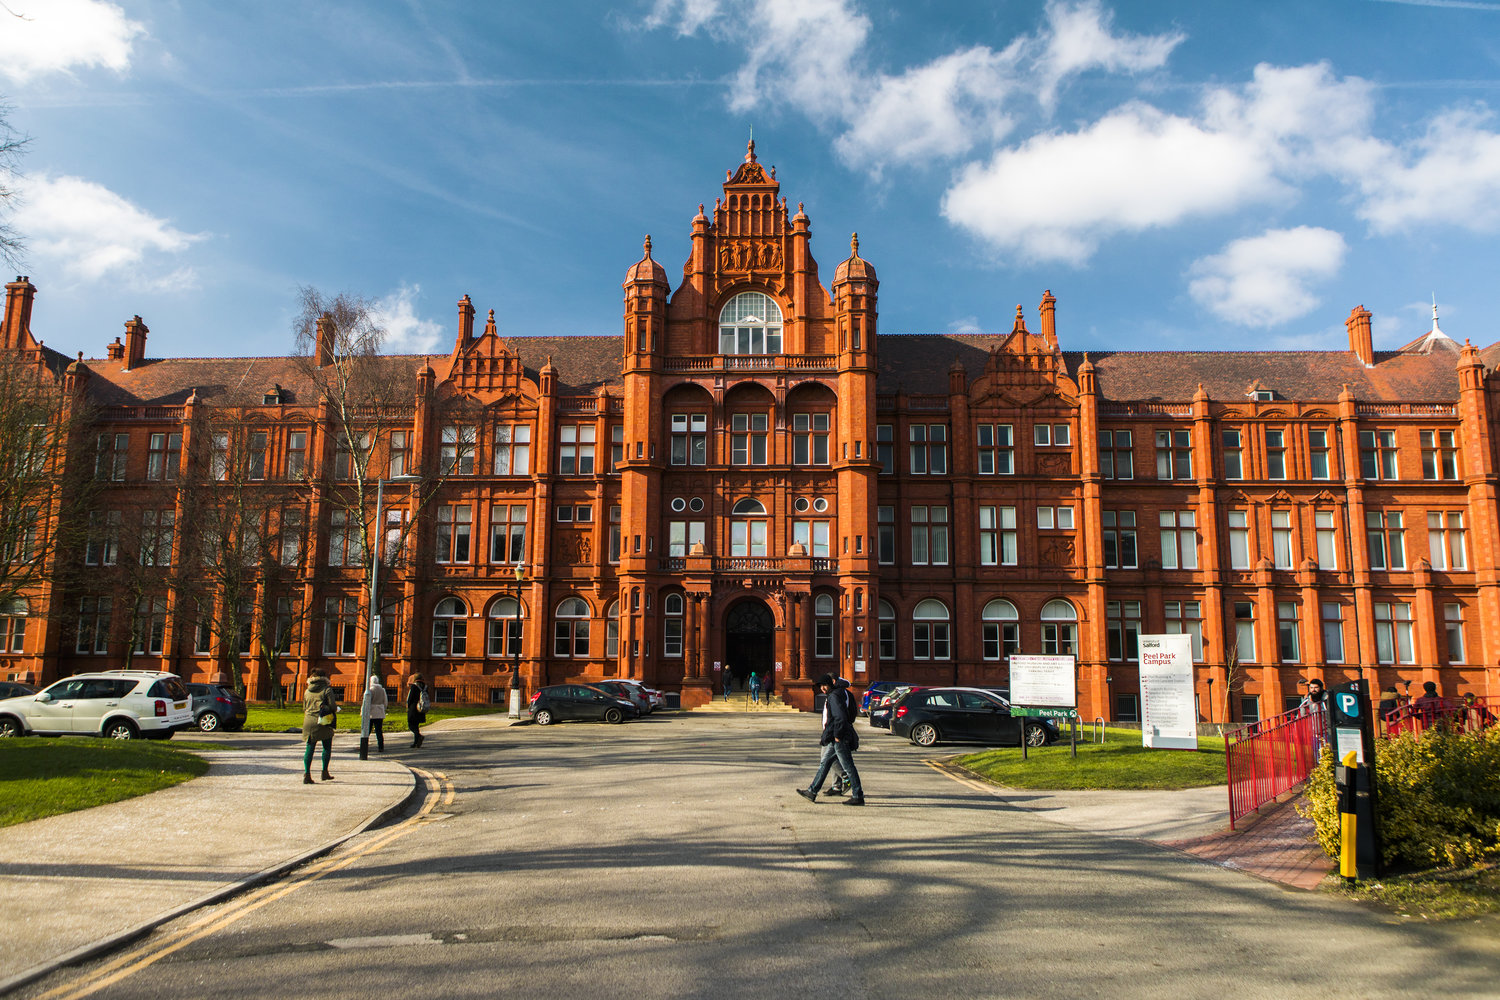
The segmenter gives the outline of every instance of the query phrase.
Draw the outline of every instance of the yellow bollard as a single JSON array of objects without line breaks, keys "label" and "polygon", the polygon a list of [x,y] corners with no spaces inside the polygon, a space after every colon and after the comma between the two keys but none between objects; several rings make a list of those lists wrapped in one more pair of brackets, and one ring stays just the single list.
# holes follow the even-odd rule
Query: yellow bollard
[{"label": "yellow bollard", "polygon": [[1342,764],[1345,769],[1345,786],[1340,797],[1340,873],[1347,884],[1352,884],[1357,878],[1356,843],[1356,808],[1355,804],[1356,780],[1354,772],[1357,766],[1357,756],[1354,751],[1350,751],[1343,756]]}]

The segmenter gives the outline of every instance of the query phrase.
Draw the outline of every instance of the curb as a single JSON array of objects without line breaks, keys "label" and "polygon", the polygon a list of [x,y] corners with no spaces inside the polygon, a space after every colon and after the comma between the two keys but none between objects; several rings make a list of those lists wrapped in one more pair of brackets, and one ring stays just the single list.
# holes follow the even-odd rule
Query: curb
[{"label": "curb", "polygon": [[335,849],[347,841],[400,815],[423,796],[423,784],[409,766],[399,761],[392,761],[407,770],[412,780],[412,787],[402,799],[368,818],[354,829],[327,842],[284,861],[214,890],[196,899],[172,908],[137,925],[38,964],[0,981],[0,995],[4,995],[64,968],[112,951],[148,934],[160,926],[198,909],[221,902],[246,890],[277,879],[292,870]]}]

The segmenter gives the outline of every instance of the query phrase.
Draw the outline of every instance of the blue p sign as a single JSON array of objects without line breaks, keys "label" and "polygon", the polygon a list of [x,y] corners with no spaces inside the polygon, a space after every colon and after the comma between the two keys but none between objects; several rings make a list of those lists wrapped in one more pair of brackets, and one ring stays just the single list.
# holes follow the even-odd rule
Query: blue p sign
[{"label": "blue p sign", "polygon": [[1348,718],[1357,718],[1360,713],[1359,699],[1355,694],[1347,692],[1340,692],[1336,694],[1338,711]]}]

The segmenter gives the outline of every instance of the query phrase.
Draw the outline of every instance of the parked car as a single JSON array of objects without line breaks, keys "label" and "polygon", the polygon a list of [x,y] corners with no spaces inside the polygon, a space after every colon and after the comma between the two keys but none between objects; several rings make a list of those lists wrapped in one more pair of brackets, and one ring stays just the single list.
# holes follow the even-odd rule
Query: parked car
[{"label": "parked car", "polygon": [[38,691],[34,686],[15,681],[0,681],[0,700],[34,694]]},{"label": "parked car", "polygon": [[247,716],[247,708],[244,699],[228,685],[191,683],[186,686],[191,696],[191,709],[198,728],[206,733],[220,729],[238,730],[244,727]]},{"label": "parked car", "polygon": [[898,682],[888,681],[877,681],[871,683],[862,696],[860,704],[860,714],[869,715],[872,705],[879,703],[880,698],[898,686]]},{"label": "parked car", "polygon": [[640,715],[650,714],[653,708],[649,695],[645,691],[643,686],[623,680],[612,680],[601,681],[591,685],[612,695],[630,701],[637,709]]},{"label": "parked car", "polygon": [[532,696],[530,707],[531,718],[539,725],[548,725],[554,722],[572,719],[581,720],[600,720],[610,723],[620,723],[626,719],[639,717],[640,712],[636,705],[628,699],[611,694],[597,686],[580,684],[564,684],[542,688]]},{"label": "parked car", "polygon": [[36,693],[0,701],[0,738],[37,734],[54,735],[67,734],[100,735],[118,739],[165,738],[194,724],[189,692],[177,674],[138,670],[112,670],[67,677]]},{"label": "parked car", "polygon": [[969,741],[1020,746],[1023,735],[1028,746],[1039,747],[1057,740],[1061,734],[1052,720],[1011,716],[1009,703],[992,692],[976,688],[928,688],[912,692],[897,704],[891,726],[893,734],[904,737],[921,746],[931,746],[937,743]]},{"label": "parked car", "polygon": [[890,730],[893,712],[901,699],[914,690],[922,690],[922,686],[910,685],[899,685],[880,696],[871,709],[869,720],[872,727]]},{"label": "parked car", "polygon": [[626,679],[618,679],[618,683],[634,687],[640,690],[645,697],[649,706],[648,712],[665,707],[666,698],[664,693],[637,680],[625,678]]}]

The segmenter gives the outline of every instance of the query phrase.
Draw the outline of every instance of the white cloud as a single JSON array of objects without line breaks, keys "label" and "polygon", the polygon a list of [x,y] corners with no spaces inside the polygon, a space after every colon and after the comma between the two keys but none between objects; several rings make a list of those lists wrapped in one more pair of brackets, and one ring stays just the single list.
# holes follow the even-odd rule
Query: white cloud
[{"label": "white cloud", "polygon": [[41,258],[51,258],[71,277],[91,282],[122,273],[152,286],[164,289],[186,287],[194,282],[193,269],[180,266],[166,273],[157,273],[155,254],[178,254],[205,235],[185,233],[171,226],[168,221],[154,216],[101,185],[77,177],[40,175],[25,176],[16,184],[19,204],[15,216],[15,228],[26,236],[31,251]]},{"label": "white cloud", "polygon": [[948,322],[949,331],[956,335],[963,335],[980,334],[984,332],[978,321],[977,316],[969,315]]},{"label": "white cloud", "polygon": [[1341,266],[1347,246],[1341,234],[1322,228],[1302,226],[1290,229],[1270,230],[1259,236],[1232,241],[1218,254],[1195,261],[1190,270],[1189,292],[1194,300],[1221,318],[1241,325],[1267,327],[1307,314],[1320,304],[1310,288],[1312,283],[1333,277]]},{"label": "white cloud", "polygon": [[1378,232],[1387,233],[1408,229],[1417,224],[1442,223],[1487,233],[1500,230],[1500,134],[1483,127],[1494,118],[1488,111],[1456,110],[1441,114],[1430,123],[1424,135],[1403,149],[1373,142],[1366,144],[1365,156],[1344,165],[1364,197],[1357,213]]},{"label": "white cloud", "polygon": [[1187,37],[1179,32],[1149,36],[1116,35],[1112,31],[1113,13],[1094,0],[1072,4],[1053,1],[1046,8],[1048,27],[1039,40],[1044,50],[1038,60],[1039,98],[1046,107],[1052,106],[1059,83],[1070,77],[1095,68],[1117,73],[1136,73],[1161,68],[1170,54]]},{"label": "white cloud", "polygon": [[128,69],[133,39],[145,32],[144,26],[128,19],[123,9],[107,0],[9,0],[6,7],[10,13],[0,12],[6,26],[0,33],[0,73],[16,83],[23,83],[36,76],[69,71],[75,67],[103,67],[120,73]]},{"label": "white cloud", "polygon": [[420,293],[420,285],[403,285],[397,291],[375,302],[370,312],[371,321],[386,331],[383,349],[392,353],[432,353],[442,341],[445,332],[440,323],[420,318],[416,313],[416,300]]}]

